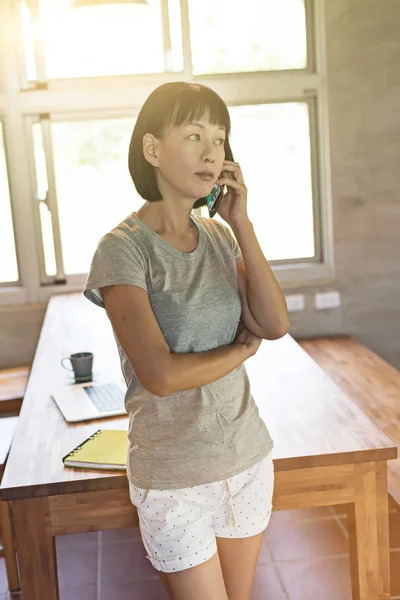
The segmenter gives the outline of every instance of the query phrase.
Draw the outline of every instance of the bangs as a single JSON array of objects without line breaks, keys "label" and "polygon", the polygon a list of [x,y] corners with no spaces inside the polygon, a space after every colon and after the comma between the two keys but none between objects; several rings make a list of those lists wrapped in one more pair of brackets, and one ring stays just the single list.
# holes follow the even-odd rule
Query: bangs
[{"label": "bangs", "polygon": [[195,84],[191,84],[184,88],[180,93],[171,112],[168,120],[171,127],[178,127],[189,124],[202,118],[207,118],[211,124],[224,127],[227,137],[230,133],[230,116],[226,105],[223,101],[212,89]]}]

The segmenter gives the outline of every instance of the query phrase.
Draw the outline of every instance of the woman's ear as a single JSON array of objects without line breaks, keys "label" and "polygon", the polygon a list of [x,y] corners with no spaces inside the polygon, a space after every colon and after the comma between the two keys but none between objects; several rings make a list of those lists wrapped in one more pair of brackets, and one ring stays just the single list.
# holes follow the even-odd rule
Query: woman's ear
[{"label": "woman's ear", "polygon": [[143,153],[146,160],[154,167],[158,167],[157,143],[157,139],[152,134],[146,133],[143,138]]}]

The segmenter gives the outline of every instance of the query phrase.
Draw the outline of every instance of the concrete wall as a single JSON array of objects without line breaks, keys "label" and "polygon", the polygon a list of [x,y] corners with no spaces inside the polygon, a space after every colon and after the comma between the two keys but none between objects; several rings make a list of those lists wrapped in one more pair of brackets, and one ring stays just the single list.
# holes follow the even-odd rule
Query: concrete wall
[{"label": "concrete wall", "polygon": [[[305,293],[307,304],[306,311],[291,314],[293,337],[310,337],[322,334],[347,333],[355,336],[396,367],[400,368],[400,77],[400,0],[326,0],[327,45],[334,233],[336,281],[328,287],[341,291],[343,304],[340,309],[318,311],[313,308],[313,294],[324,287],[308,287],[284,290],[287,293]],[[35,305],[0,309],[0,368],[32,363],[46,306]]]},{"label": "concrete wall", "polygon": [[298,314],[292,319],[294,335],[310,335],[338,330],[347,332],[357,337],[395,366],[400,369],[400,85],[400,1],[394,0],[326,0],[327,47],[332,181],[334,216],[334,239],[337,285],[342,294],[343,304],[340,311],[325,312],[311,311],[306,316]]}]

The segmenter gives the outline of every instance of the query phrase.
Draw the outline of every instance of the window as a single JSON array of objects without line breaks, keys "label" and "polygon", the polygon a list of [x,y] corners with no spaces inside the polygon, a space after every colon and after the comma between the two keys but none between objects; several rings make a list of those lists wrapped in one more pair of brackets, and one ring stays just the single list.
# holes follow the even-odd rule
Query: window
[{"label": "window", "polygon": [[[58,213],[60,241],[65,275],[78,274],[88,272],[92,256],[99,239],[134,210],[133,206],[139,208],[143,201],[136,191],[127,168],[127,151],[135,120],[131,118],[52,122],[50,130]],[[45,245],[44,249],[46,276],[54,276],[56,272],[56,262],[54,250],[54,231],[52,227],[50,211],[48,207],[48,187],[46,171],[46,160],[43,142],[43,128],[47,128],[48,123],[39,122],[33,125],[37,180],[42,232]]]},{"label": "window", "polygon": [[304,69],[307,65],[306,20],[304,0],[247,0],[240,10],[235,10],[230,0],[201,0],[190,0],[189,5],[190,22],[197,25],[190,28],[193,70],[194,75],[207,74],[298,69]]},{"label": "window", "polygon": [[0,285],[7,283],[17,283],[19,278],[12,216],[9,189],[6,159],[2,124],[0,121]]},{"label": "window", "polygon": [[[241,164],[249,192],[248,210],[261,246],[282,285],[329,280],[333,274],[331,236],[326,78],[324,71],[324,17],[321,3],[314,0],[248,0],[241,10],[228,0],[134,0],[127,2],[96,0],[17,0],[5,18],[16,18],[20,26],[15,36],[16,52],[9,47],[5,59],[10,75],[6,80],[5,96],[14,116],[9,122],[10,136],[21,126],[25,133],[22,149],[32,175],[25,188],[34,217],[29,225],[38,256],[36,286],[31,281],[29,298],[45,300],[53,293],[81,289],[90,265],[90,261],[99,238],[145,202],[137,194],[127,169],[127,152],[135,119],[146,97],[161,83],[178,80],[197,81],[215,89],[228,104],[232,120],[231,146],[235,157]],[[206,207],[195,211],[208,217]],[[217,214],[214,218],[227,225]]]},{"label": "window", "polygon": [[[265,255],[271,261],[306,259],[314,258],[316,252],[312,195],[309,113],[309,107],[306,102],[286,103],[231,107],[230,111],[232,120],[232,141],[231,145],[235,160],[240,163],[248,191],[248,213],[253,224],[262,223],[262,233],[259,237],[260,244]],[[216,219],[224,222],[217,213]]]},{"label": "window", "polygon": [[[97,77],[128,74],[161,73],[167,70],[176,71],[182,70],[182,48],[179,0],[153,0],[138,2],[93,2],[82,0],[23,0],[20,4],[20,13],[27,80],[33,82],[37,77],[51,79]],[[34,36],[34,29],[40,32],[39,38]]]}]

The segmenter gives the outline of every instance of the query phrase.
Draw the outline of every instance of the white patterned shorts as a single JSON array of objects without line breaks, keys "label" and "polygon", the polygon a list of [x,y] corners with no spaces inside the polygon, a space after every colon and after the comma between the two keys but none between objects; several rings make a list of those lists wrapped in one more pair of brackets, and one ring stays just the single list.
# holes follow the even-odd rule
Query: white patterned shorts
[{"label": "white patterned shorts", "polygon": [[133,504],[137,509],[142,540],[149,559],[155,569],[164,572],[181,571],[198,565],[210,559],[217,551],[216,537],[230,538],[243,538],[257,535],[266,529],[270,518],[274,485],[274,468],[271,451],[265,458],[243,472],[228,479],[193,487],[176,489],[142,489],[129,482],[130,497]]}]

